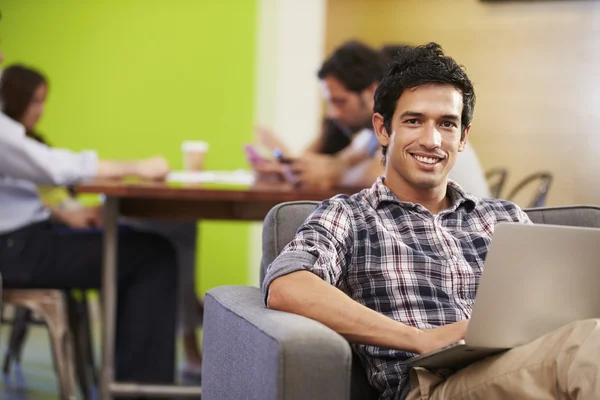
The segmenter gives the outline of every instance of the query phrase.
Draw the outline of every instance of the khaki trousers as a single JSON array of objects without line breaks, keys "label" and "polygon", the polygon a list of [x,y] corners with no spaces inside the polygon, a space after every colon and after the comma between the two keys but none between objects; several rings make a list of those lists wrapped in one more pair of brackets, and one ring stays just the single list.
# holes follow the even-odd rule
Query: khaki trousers
[{"label": "khaki trousers", "polygon": [[422,368],[416,368],[411,371],[411,390],[407,398],[411,400],[438,399],[484,399],[488,400],[503,399],[600,399],[600,319],[590,319],[569,324],[530,343],[484,359],[472,364],[450,376],[445,380]]}]

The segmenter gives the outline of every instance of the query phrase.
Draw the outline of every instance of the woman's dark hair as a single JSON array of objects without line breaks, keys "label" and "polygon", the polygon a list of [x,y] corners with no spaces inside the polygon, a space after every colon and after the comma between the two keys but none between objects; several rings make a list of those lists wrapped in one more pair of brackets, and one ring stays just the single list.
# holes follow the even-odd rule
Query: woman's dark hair
[{"label": "woman's dark hair", "polygon": [[[0,103],[3,113],[14,120],[20,122],[33,98],[36,89],[42,84],[47,84],[47,80],[42,74],[35,70],[21,65],[12,65],[4,69],[0,78]],[[47,143],[41,135],[33,131],[27,130],[27,135],[33,139],[43,143]]]},{"label": "woman's dark hair", "polygon": [[379,83],[383,77],[386,69],[386,65],[381,54],[374,49],[358,41],[349,41],[338,47],[322,65],[318,73],[318,77],[321,81],[330,75],[340,81],[347,90],[354,92],[361,92],[374,83]]},{"label": "woman's dark hair", "polygon": [[[20,65],[16,64],[8,67],[3,71],[0,77],[0,99],[1,111],[13,120],[20,122],[33,98],[36,89],[42,84],[48,84],[46,77],[36,70]],[[43,144],[50,145],[46,139],[40,134],[32,130],[26,129],[27,136]],[[75,196],[75,191],[73,187],[66,187],[67,190],[71,196]]]},{"label": "woman's dark hair", "polygon": [[[465,130],[471,123],[475,104],[475,95],[473,86],[462,66],[458,65],[454,59],[445,55],[440,45],[432,42],[426,45],[414,47],[407,46],[399,49],[398,53],[390,64],[388,71],[375,92],[374,101],[374,112],[382,115],[387,132],[391,133],[391,123],[398,100],[405,90],[432,83],[450,84],[462,93],[463,107],[461,118],[461,139],[464,138]],[[382,152],[385,158],[388,147],[383,147]]]}]

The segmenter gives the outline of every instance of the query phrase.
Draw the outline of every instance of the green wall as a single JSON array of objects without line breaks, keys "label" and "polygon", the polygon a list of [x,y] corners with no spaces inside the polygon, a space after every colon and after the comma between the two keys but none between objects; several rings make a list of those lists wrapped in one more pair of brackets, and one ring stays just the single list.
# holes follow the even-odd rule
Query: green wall
[{"label": "green wall", "polygon": [[[50,90],[45,114],[38,128],[54,145],[74,149],[97,149],[102,158],[119,159],[143,157],[161,154],[167,157],[173,169],[181,169],[180,142],[186,139],[203,139],[212,145],[206,161],[208,169],[233,169],[246,167],[241,145],[252,140],[252,110],[255,53],[256,0],[124,0],[107,2],[99,0],[1,0],[0,7],[3,17],[0,23],[1,47],[6,57],[5,64],[21,62],[41,70],[50,80]],[[202,222],[200,226],[199,287],[203,292],[213,286],[225,284],[245,284],[247,280],[248,227],[245,223],[225,222]]]}]

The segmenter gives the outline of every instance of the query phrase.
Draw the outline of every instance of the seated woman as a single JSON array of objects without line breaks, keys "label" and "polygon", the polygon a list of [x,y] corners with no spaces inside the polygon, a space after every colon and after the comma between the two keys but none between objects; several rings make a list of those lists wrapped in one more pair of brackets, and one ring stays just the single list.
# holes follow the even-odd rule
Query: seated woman
[{"label": "seated woman", "polygon": [[[185,362],[182,373],[190,378],[199,377],[201,370],[201,353],[197,342],[195,330],[202,322],[203,306],[195,294],[195,270],[197,231],[195,223],[177,223],[158,221],[127,220],[125,223],[139,229],[156,232],[168,238],[176,248],[179,266],[178,271],[179,312],[184,344]],[[48,85],[46,78],[37,71],[18,65],[13,65],[5,69],[0,78],[0,105],[2,112],[25,127],[28,136],[40,142],[48,144],[45,138],[36,131],[36,126],[43,114]],[[50,208],[55,219],[73,229],[92,228],[101,228],[102,207],[87,207],[78,202],[73,191],[69,188],[40,187],[39,192],[44,204]]]}]

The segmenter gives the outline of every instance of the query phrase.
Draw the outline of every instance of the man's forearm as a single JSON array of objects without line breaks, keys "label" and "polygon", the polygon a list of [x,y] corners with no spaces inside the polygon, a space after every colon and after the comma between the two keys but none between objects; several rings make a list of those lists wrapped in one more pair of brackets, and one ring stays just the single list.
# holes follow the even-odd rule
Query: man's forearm
[{"label": "man's forearm", "polygon": [[269,287],[268,301],[268,307],[274,309],[298,314],[319,321],[340,334],[352,342],[414,352],[419,348],[418,344],[422,331],[405,325],[366,307],[358,303],[336,288],[323,281],[315,275],[307,271],[297,271],[274,280]]}]

